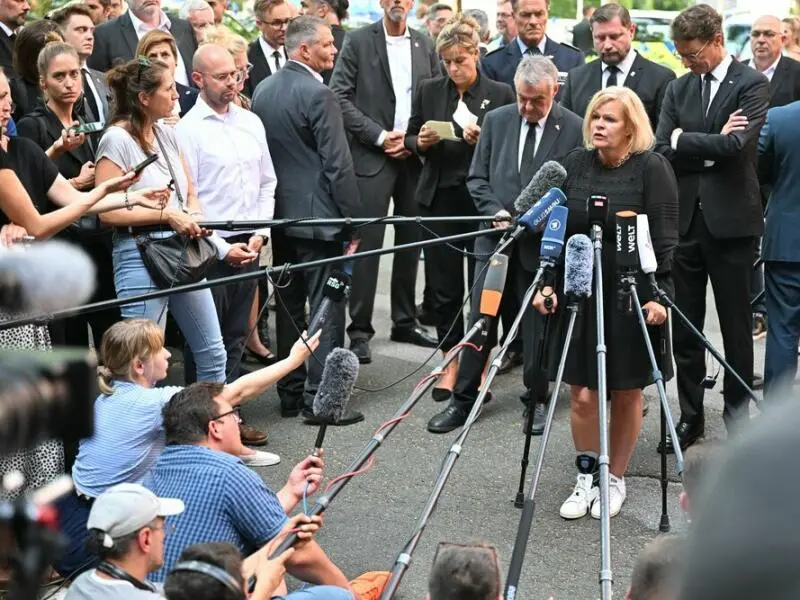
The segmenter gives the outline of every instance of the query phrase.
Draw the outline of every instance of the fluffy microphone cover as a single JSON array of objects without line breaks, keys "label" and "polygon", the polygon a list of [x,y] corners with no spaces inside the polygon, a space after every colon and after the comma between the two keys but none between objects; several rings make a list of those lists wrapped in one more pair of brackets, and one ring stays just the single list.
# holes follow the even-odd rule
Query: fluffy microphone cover
[{"label": "fluffy microphone cover", "polygon": [[534,175],[529,183],[522,191],[514,203],[515,210],[520,214],[524,214],[543,196],[552,188],[560,188],[566,179],[567,173],[564,167],[559,163],[555,161],[546,161]]},{"label": "fluffy microphone cover", "polygon": [[84,251],[74,245],[59,241],[35,242],[29,247],[16,247],[0,250],[0,308],[12,312],[37,313],[50,313],[78,306],[89,300],[95,288],[96,270],[93,261]]},{"label": "fluffy microphone cover", "polygon": [[564,288],[566,294],[576,297],[590,297],[592,292],[593,270],[593,247],[590,239],[585,234],[576,234],[569,239],[566,246],[565,265],[565,279]]},{"label": "fluffy microphone cover", "polygon": [[359,370],[359,361],[357,357],[352,351],[342,348],[336,348],[327,356],[316,396],[313,402],[313,412],[315,416],[328,423],[337,423],[345,413]]}]

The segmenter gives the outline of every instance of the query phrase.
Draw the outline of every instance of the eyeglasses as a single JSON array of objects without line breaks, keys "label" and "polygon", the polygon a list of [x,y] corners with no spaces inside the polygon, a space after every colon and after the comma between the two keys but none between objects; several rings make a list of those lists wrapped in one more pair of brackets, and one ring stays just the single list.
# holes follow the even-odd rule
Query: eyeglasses
[{"label": "eyeglasses", "polygon": [[143,56],[139,56],[137,59],[138,66],[137,77],[136,83],[138,84],[141,82],[142,73],[152,66],[152,62],[147,57]]},{"label": "eyeglasses", "polygon": [[234,415],[234,419],[237,424],[242,423],[242,419],[239,414],[239,407],[236,407],[229,411],[219,415],[210,421],[215,421],[220,420],[229,415]]},{"label": "eyeglasses", "polygon": [[675,51],[674,54],[679,60],[692,64],[696,62],[709,44],[712,40],[708,40],[697,52],[687,55],[683,55]]},{"label": "eyeglasses", "polygon": [[270,21],[259,21],[262,23],[277,28],[281,28],[290,24],[294,20],[291,18],[286,19],[277,19]]},{"label": "eyeglasses", "polygon": [[207,75],[219,83],[225,83],[229,78],[233,79],[236,84],[241,83],[247,76],[249,70],[246,71],[246,73],[244,69],[235,71],[217,74],[213,74],[205,72],[199,72],[205,75]]}]

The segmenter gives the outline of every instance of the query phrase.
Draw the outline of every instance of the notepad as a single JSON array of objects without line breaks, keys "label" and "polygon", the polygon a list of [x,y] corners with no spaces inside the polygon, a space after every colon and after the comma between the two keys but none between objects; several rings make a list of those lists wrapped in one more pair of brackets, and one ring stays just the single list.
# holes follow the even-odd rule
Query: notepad
[{"label": "notepad", "polygon": [[436,132],[442,140],[460,141],[462,139],[456,136],[452,122],[434,121],[427,121],[425,124],[426,127]]}]

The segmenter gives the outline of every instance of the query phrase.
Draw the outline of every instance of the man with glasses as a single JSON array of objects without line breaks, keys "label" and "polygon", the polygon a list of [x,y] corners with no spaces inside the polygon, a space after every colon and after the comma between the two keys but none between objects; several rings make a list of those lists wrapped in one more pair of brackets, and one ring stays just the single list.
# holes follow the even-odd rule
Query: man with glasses
[{"label": "man with glasses", "polygon": [[439,34],[448,20],[452,18],[453,14],[452,8],[448,4],[438,3],[431,6],[425,21],[425,25],[431,37],[435,41]]},{"label": "man with glasses", "polygon": [[[704,328],[707,285],[711,279],[726,359],[750,386],[753,373],[752,313],[750,307],[750,288],[756,237],[763,233],[762,209],[756,167],[758,135],[765,119],[769,98],[769,82],[764,75],[734,60],[725,49],[721,15],[704,3],[681,11],[670,27],[678,55],[691,71],[669,84],[657,128],[657,149],[671,161],[680,185],[680,241],[675,253],[672,274],[675,287],[675,301],[699,331]],[[677,428],[678,442],[684,450],[704,434],[703,398],[706,375],[705,347],[680,321],[673,321],[673,338],[681,416]],[[723,392],[725,404],[723,417],[728,433],[735,433],[749,417],[749,401],[744,389],[726,372]],[[663,451],[672,452],[675,441],[669,438]]]},{"label": "man with glasses", "polygon": [[[215,44],[203,44],[194,55],[192,80],[200,91],[196,104],[179,122],[176,129],[196,192],[203,200],[204,218],[211,220],[253,221],[273,219],[277,179],[267,143],[264,126],[257,116],[235,104],[239,84],[246,73],[237,69],[229,51]],[[249,315],[257,284],[253,280],[212,287],[212,291],[227,354],[226,377],[229,382],[238,378],[248,331]],[[235,274],[257,270],[259,254],[269,235],[269,228],[247,231],[218,231],[219,236],[214,237],[220,259],[207,273],[209,279],[225,278]],[[243,442],[258,445],[266,443],[266,436],[248,426],[242,426]],[[194,364],[191,352],[187,346],[184,357],[187,383],[195,381]]]},{"label": "man with glasses", "polygon": [[161,567],[164,561],[165,542],[173,528],[165,519],[181,514],[185,507],[182,500],[175,498],[160,498],[139,484],[123,483],[109,489],[96,498],[92,506],[87,524],[90,534],[90,544],[96,548],[101,560],[97,567],[82,574],[70,585],[66,600],[156,600],[163,597],[147,580],[148,575]]},{"label": "man with glasses", "polygon": [[517,33],[516,25],[514,21],[511,0],[498,0],[496,10],[496,27],[498,35],[488,46],[487,50],[489,52],[503,47],[516,37]]},{"label": "man with glasses", "polygon": [[261,34],[248,48],[248,60],[254,66],[245,86],[245,93],[250,99],[259,83],[282,68],[288,60],[288,55],[284,46],[288,24],[292,21],[291,9],[286,0],[257,0],[253,8],[256,19],[256,24]]}]

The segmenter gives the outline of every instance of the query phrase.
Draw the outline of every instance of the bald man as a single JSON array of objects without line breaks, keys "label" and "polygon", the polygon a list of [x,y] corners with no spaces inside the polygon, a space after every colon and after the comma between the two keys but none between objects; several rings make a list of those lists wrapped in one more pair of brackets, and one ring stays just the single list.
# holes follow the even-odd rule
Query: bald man
[{"label": "bald man", "polygon": [[[203,198],[205,219],[248,221],[273,219],[274,197],[277,181],[262,122],[257,116],[233,103],[241,76],[228,50],[213,44],[205,44],[195,52],[192,67],[192,81],[200,91],[196,104],[180,121],[176,128],[196,191]],[[226,380],[231,381],[239,377],[239,367],[248,331],[248,317],[257,283],[253,281],[213,287],[212,291],[227,353]],[[259,252],[269,235],[269,229],[259,229],[252,231],[220,231],[212,238],[217,246],[219,261],[208,271],[208,279],[215,279],[258,269]],[[241,429],[243,443],[253,445],[266,442],[266,435],[243,423]],[[187,345],[185,358],[187,384],[193,380],[194,363]]]}]

